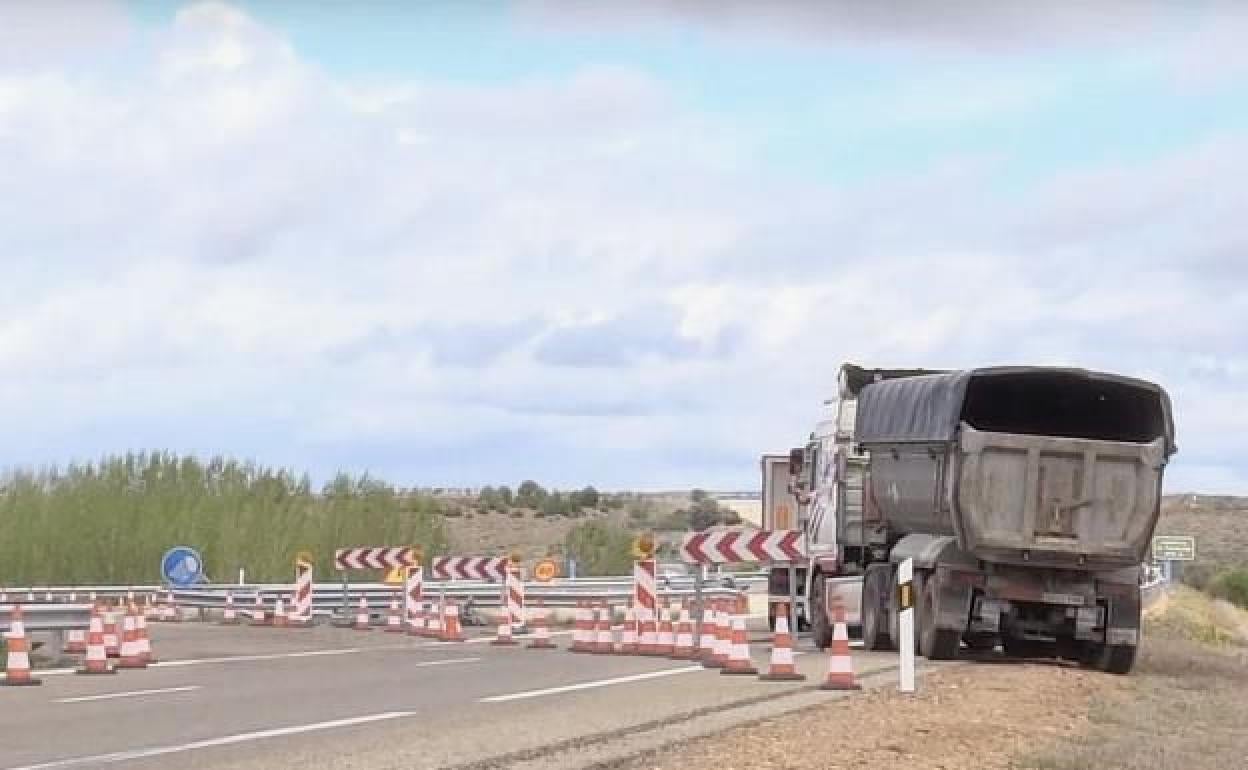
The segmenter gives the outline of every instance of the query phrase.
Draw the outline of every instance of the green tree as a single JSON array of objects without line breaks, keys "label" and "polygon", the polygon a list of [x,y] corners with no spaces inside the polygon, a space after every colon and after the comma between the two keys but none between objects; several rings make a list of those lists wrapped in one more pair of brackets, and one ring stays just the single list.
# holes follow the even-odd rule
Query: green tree
[{"label": "green tree", "polygon": [[633,559],[631,552],[633,537],[629,531],[602,521],[588,521],[576,525],[568,533],[565,539],[566,552],[578,562],[578,574],[595,575],[622,575],[630,573]]},{"label": "green tree", "polygon": [[526,480],[520,484],[516,492],[516,504],[520,506],[537,509],[540,508],[542,501],[548,496],[546,490],[541,487],[537,482],[530,480]]},{"label": "green tree", "polygon": [[575,495],[576,500],[581,507],[594,508],[598,506],[600,499],[600,493],[592,486],[586,486]]},{"label": "green tree", "polygon": [[510,507],[514,505],[514,497],[513,492],[509,486],[504,485],[498,488],[498,495],[503,505],[507,507]]}]

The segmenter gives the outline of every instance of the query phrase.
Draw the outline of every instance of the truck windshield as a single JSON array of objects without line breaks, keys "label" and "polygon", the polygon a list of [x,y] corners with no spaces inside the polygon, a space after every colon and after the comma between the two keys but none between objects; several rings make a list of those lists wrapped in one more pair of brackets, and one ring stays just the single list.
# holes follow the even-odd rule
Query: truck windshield
[{"label": "truck windshield", "polygon": [[1158,392],[1126,382],[1087,378],[1072,373],[1040,371],[989,375],[973,377],[968,385],[961,415],[962,420],[979,430],[988,431],[1145,443],[1164,435],[1166,431],[1165,411]]}]

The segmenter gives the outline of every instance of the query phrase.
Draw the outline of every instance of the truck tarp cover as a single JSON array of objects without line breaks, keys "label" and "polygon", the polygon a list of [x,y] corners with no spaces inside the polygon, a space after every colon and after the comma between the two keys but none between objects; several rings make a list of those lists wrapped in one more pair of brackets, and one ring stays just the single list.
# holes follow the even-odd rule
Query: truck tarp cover
[{"label": "truck tarp cover", "polygon": [[886,380],[866,386],[859,395],[856,418],[856,440],[862,444],[952,442],[961,421],[983,431],[1146,443],[1164,435],[1168,455],[1175,450],[1170,402],[1165,390],[1154,384],[1133,378],[1078,369],[1043,367],[995,367]]}]

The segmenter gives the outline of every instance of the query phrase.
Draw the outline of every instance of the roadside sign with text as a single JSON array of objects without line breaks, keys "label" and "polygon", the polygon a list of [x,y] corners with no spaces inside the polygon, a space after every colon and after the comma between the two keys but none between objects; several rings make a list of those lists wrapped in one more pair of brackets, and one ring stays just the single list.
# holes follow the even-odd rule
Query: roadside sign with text
[{"label": "roadside sign with text", "polygon": [[1196,552],[1195,538],[1191,536],[1156,536],[1153,541],[1153,558],[1158,561],[1194,561]]}]

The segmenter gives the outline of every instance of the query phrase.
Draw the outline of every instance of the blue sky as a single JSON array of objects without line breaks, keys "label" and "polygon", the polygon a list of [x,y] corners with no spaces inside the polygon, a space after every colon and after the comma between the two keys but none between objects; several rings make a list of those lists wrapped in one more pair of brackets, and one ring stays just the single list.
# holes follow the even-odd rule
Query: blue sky
[{"label": "blue sky", "polygon": [[712,15],[700,3],[662,0],[622,8],[545,0],[465,3],[122,2],[9,4],[0,9],[0,168],[0,254],[8,279],[0,289],[1,416],[19,438],[0,450],[0,465],[39,465],[140,448],[235,454],[328,476],[335,469],[368,470],[403,484],[482,484],[533,477],[559,485],[754,487],[757,454],[798,444],[814,422],[841,360],[904,367],[1053,362],[1113,369],[1159,380],[1175,397],[1180,450],[1168,477],[1170,490],[1248,492],[1243,395],[1248,379],[1248,229],[1237,203],[1248,166],[1248,14],[1233,3],[1049,3],[979,3],[890,5],[723,2]]}]

